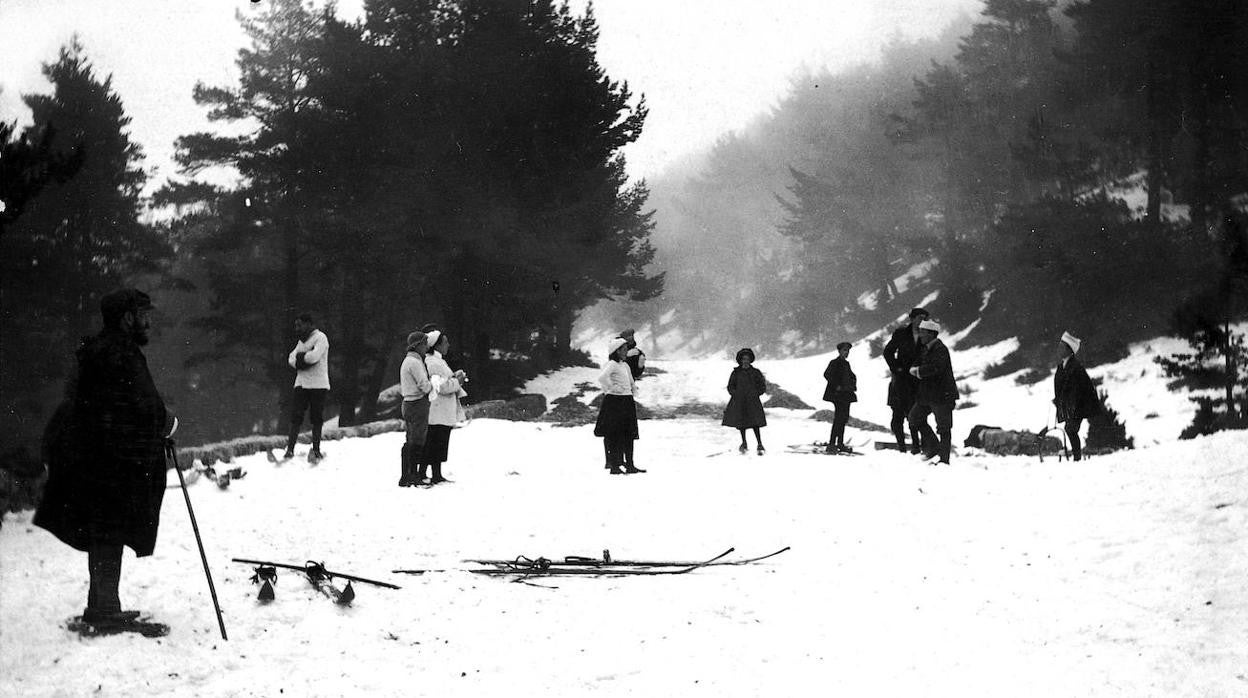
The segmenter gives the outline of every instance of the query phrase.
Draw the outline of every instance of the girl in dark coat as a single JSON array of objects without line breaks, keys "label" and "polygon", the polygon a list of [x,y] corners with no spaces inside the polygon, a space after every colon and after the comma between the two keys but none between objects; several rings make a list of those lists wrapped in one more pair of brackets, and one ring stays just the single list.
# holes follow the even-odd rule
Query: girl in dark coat
[{"label": "girl in dark coat", "polygon": [[1081,460],[1081,444],[1079,433],[1084,419],[1094,417],[1100,410],[1100,401],[1086,371],[1075,355],[1080,345],[1080,340],[1066,331],[1061,339],[1059,353],[1061,358],[1054,375],[1054,403],[1056,407],[1056,422],[1065,424],[1065,431],[1070,442],[1073,459],[1077,461]]},{"label": "girl in dark coat", "polygon": [[828,453],[852,451],[844,445],[844,433],[849,417],[851,403],[856,401],[856,377],[846,358],[852,346],[849,342],[842,342],[837,345],[839,356],[830,361],[823,375],[827,383],[823,397],[824,401],[832,402],[835,410],[829,442],[824,450]]},{"label": "girl in dark coat", "polygon": [[746,429],[753,429],[757,445],[757,454],[762,455],[766,452],[761,441],[760,428],[766,426],[766,420],[761,401],[760,396],[766,392],[766,383],[763,374],[752,365],[755,359],[753,351],[748,348],[742,348],[736,355],[737,367],[733,369],[728,382],[727,389],[731,396],[722,420],[722,425],[738,429],[741,437],[739,452],[743,454],[748,451]]},{"label": "girl in dark coat", "polygon": [[609,357],[605,369],[598,379],[604,394],[594,431],[595,436],[604,438],[604,448],[611,474],[638,473],[646,471],[636,467],[633,461],[633,443],[639,437],[636,406],[634,398],[636,387],[629,365],[626,361],[627,343],[623,338],[614,338],[609,345]]}]

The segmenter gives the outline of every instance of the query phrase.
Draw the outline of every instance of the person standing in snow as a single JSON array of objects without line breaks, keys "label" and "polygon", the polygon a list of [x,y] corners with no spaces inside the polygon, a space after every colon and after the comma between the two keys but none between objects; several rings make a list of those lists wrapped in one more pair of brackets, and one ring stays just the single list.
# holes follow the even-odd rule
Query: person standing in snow
[{"label": "person standing in snow", "polygon": [[644,373],[645,365],[645,354],[639,347],[635,339],[635,330],[630,328],[621,332],[617,337],[626,340],[626,361],[635,380],[639,380]]},{"label": "person standing in snow", "polygon": [[738,351],[735,357],[737,365],[731,373],[727,386],[730,398],[723,415],[722,425],[738,429],[741,439],[739,452],[744,454],[749,450],[745,430],[752,429],[755,436],[758,455],[764,455],[765,449],[761,441],[761,430],[767,423],[760,397],[766,392],[766,381],[761,371],[753,366],[756,354],[748,347]]},{"label": "person standing in snow", "polygon": [[1054,397],[1053,402],[1056,408],[1056,423],[1065,423],[1065,432],[1068,437],[1074,461],[1081,460],[1082,451],[1079,433],[1084,419],[1093,417],[1100,412],[1100,401],[1090,378],[1076,355],[1081,343],[1079,339],[1068,332],[1064,332],[1059,343],[1059,362],[1054,375]]},{"label": "person standing in snow", "polygon": [[417,482],[423,480],[427,466],[431,469],[430,484],[436,484],[447,481],[442,472],[442,465],[447,459],[452,428],[467,417],[460,399],[468,395],[461,385],[467,382],[467,376],[463,370],[452,371],[443,357],[449,347],[449,341],[446,335],[436,329],[429,332],[426,337],[430,351],[425,360],[431,386],[427,436],[416,478]]},{"label": "person standing in snow", "polygon": [[84,339],[76,354],[77,367],[69,382],[66,399],[48,426],[44,438],[44,455],[50,474],[33,522],[88,556],[89,589],[82,621],[103,632],[140,629],[139,611],[122,611],[119,588],[124,546],[130,546],[138,558],[153,555],[166,479],[166,440],[176,430],[177,420],[166,408],[152,378],[141,348],[148,343],[149,313],[153,308],[148,294],[129,288],[111,292],[100,300],[104,328],[97,336]]},{"label": "person standing in snow", "polygon": [[[952,450],[952,428],[954,407],[959,396],[948,350],[938,336],[942,327],[936,322],[929,319],[919,323],[919,341],[922,346],[917,365],[910,368],[910,374],[919,380],[915,403],[909,415],[910,423],[918,425],[924,446],[924,455],[933,463],[938,457],[940,463],[949,464]],[[936,434],[927,421],[928,414],[935,414]]]},{"label": "person standing in snow", "polygon": [[856,377],[847,359],[852,346],[850,342],[837,343],[838,357],[831,360],[823,374],[827,383],[823,397],[824,401],[833,403],[835,410],[829,441],[825,449],[826,453],[845,452],[852,452],[844,443],[844,433],[850,414],[850,404],[856,401]]},{"label": "person standing in snow", "polygon": [[329,357],[329,343],[325,334],[316,327],[313,317],[310,313],[302,313],[296,318],[295,329],[298,341],[288,357],[288,364],[296,370],[287,446],[283,459],[292,459],[305,412],[309,414],[312,430],[312,446],[307,462],[315,464],[324,457],[320,448],[324,416],[324,407],[330,388],[328,369]]},{"label": "person standing in snow", "polygon": [[404,487],[424,484],[423,473],[418,472],[418,465],[424,462],[424,450],[426,445],[430,411],[430,394],[433,389],[426,364],[427,335],[420,331],[412,331],[406,338],[406,354],[400,366],[400,386],[402,398],[401,413],[405,426],[405,442],[402,448],[401,475],[398,485]]},{"label": "person standing in snow", "polygon": [[[910,311],[908,324],[896,329],[882,351],[890,372],[890,379],[887,401],[892,413],[890,426],[901,452],[906,452],[906,425],[917,395],[918,380],[908,372],[917,361],[921,345],[918,341],[918,325],[930,316],[924,308],[915,308]],[[915,422],[909,422],[912,447],[911,453],[921,453],[920,433]]]},{"label": "person standing in snow", "polygon": [[603,397],[593,435],[603,438],[611,474],[632,474],[646,471],[635,466],[633,457],[635,440],[639,438],[639,434],[635,399],[636,384],[627,361],[627,341],[618,337],[609,341],[608,362],[598,379],[603,391]]}]

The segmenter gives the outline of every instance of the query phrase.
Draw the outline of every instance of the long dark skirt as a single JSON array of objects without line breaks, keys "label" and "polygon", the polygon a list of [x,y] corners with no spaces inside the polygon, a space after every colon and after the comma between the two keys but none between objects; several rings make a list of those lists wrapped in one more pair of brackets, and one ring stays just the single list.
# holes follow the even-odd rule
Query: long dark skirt
[{"label": "long dark skirt", "polygon": [[636,404],[632,396],[611,395],[607,394],[603,399],[594,431],[594,436],[632,439],[639,439]]},{"label": "long dark skirt", "polygon": [[423,461],[430,463],[444,463],[448,458],[449,442],[451,435],[452,427],[448,425],[438,425],[430,424],[427,430],[427,437],[423,453]]}]

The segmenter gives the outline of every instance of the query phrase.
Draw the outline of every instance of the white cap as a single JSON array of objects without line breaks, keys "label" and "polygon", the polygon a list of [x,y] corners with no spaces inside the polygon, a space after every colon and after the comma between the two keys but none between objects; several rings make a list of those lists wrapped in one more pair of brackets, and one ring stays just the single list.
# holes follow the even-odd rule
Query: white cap
[{"label": "white cap", "polygon": [[939,323],[929,319],[927,319],[920,322],[919,329],[924,330],[930,330],[940,334],[941,331],[941,327]]},{"label": "white cap", "polygon": [[1068,332],[1064,332],[1061,338],[1061,341],[1067,344],[1071,349],[1073,353],[1077,353],[1081,344],[1081,340],[1072,335]]},{"label": "white cap", "polygon": [[431,351],[443,335],[440,330],[432,330],[426,334],[427,345]]},{"label": "white cap", "polygon": [[621,347],[628,343],[624,338],[615,337],[609,341],[609,349],[608,354],[613,354]]}]

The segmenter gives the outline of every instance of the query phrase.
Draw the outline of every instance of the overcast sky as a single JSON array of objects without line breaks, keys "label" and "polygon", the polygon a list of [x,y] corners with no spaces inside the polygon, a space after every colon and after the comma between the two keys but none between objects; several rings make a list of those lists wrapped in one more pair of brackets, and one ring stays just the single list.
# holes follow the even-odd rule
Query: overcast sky
[{"label": "overcast sky", "polygon": [[[790,79],[801,67],[839,67],[875,59],[882,44],[896,31],[910,38],[934,34],[962,12],[977,14],[982,0],[611,0],[594,2],[601,31],[599,59],[613,79],[627,81],[633,91],[645,95],[651,112],[642,137],[625,152],[633,177],[652,177],[681,156],[711,144],[720,134],[742,127],[782,97]],[[246,43],[234,15],[256,11],[249,0],[0,0],[0,120],[26,122],[30,115],[19,99],[22,93],[51,91],[39,70],[76,31],[99,75],[113,75],[113,84],[133,120],[130,135],[144,147],[153,188],[176,171],[171,159],[175,137],[208,127],[203,110],[192,102],[191,92],[196,80],[219,85],[234,84],[236,51]],[[363,0],[339,0],[340,15],[355,16]],[[573,9],[584,9],[588,0],[573,0]]]}]

